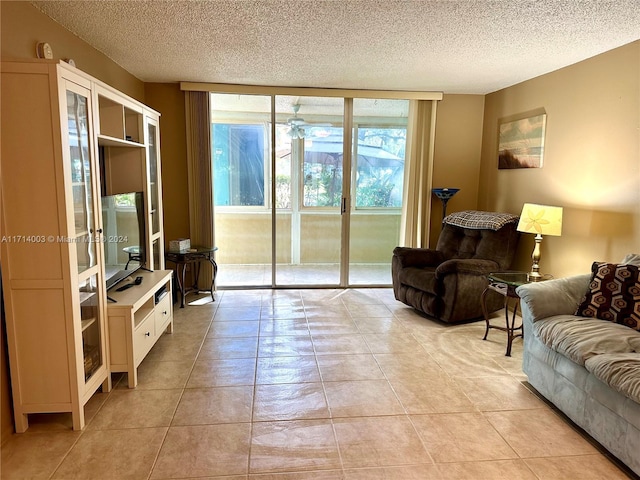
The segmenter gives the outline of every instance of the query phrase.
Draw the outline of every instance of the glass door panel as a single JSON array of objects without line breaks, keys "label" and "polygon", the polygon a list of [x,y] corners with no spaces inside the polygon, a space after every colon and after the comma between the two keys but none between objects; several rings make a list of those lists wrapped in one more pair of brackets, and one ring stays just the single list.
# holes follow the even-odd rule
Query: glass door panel
[{"label": "glass door panel", "polygon": [[157,239],[152,242],[152,251],[150,257],[152,261],[151,270],[162,269],[161,265],[160,244],[160,240]]},{"label": "glass door panel", "polygon": [[340,98],[276,96],[276,189],[278,198],[276,231],[276,285],[338,285],[340,281],[341,230],[342,179],[344,100]]},{"label": "glass door panel", "polygon": [[93,374],[103,365],[103,359],[101,347],[102,342],[101,338],[99,297],[98,286],[98,275],[94,275],[79,283],[80,312],[82,339],[82,344],[84,363],[84,372],[85,382],[89,380]]},{"label": "glass door panel", "polygon": [[219,268],[219,275],[216,280],[217,286],[270,286],[272,282],[272,258],[271,135],[271,97],[258,95],[211,94],[212,146],[212,156],[214,175],[214,206],[215,240],[217,248],[216,258]]},{"label": "glass door panel", "polygon": [[400,223],[404,178],[405,150],[409,102],[405,100],[379,99],[364,99],[358,98],[353,100],[352,172],[351,179],[353,203],[350,210],[349,285],[391,285],[391,251],[399,243]]},{"label": "glass door panel", "polygon": [[69,146],[69,157],[73,198],[73,208],[75,231],[75,237],[68,240],[76,243],[78,273],[82,272],[97,264],[96,247],[94,239],[96,233],[94,223],[92,187],[94,174],[90,154],[88,115],[88,94],[78,93],[75,88],[66,90],[66,105]]},{"label": "glass door panel", "polygon": [[149,175],[150,201],[151,227],[152,236],[160,233],[160,218],[158,210],[159,201],[158,178],[158,156],[157,133],[157,126],[148,122],[148,145]]}]

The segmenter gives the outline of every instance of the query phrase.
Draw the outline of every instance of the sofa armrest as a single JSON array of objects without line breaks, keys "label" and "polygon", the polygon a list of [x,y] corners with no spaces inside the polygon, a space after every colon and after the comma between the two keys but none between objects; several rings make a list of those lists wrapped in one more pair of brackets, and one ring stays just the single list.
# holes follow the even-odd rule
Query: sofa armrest
[{"label": "sofa armrest", "polygon": [[499,270],[499,264],[493,260],[477,259],[450,259],[440,264],[436,270],[436,278],[442,278],[446,275],[451,274],[466,274],[470,275],[483,276],[495,271]]},{"label": "sofa armrest", "polygon": [[393,255],[398,258],[402,267],[435,267],[445,260],[443,252],[431,249],[404,247],[396,247],[393,252]]},{"label": "sofa armrest", "polygon": [[521,300],[523,315],[531,316],[530,320],[534,322],[555,315],[570,315],[575,314],[577,308],[588,288],[591,274],[584,274],[574,276],[527,284],[517,287],[516,292]]}]

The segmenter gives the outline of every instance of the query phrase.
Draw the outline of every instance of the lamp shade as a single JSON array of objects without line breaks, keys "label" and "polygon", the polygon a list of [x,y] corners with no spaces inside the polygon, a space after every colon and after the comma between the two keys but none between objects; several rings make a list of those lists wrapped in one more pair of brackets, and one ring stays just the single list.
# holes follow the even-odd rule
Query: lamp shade
[{"label": "lamp shade", "polygon": [[436,196],[438,198],[441,200],[447,200],[454,196],[460,189],[456,188],[433,188],[432,191]]},{"label": "lamp shade", "polygon": [[555,236],[560,236],[562,232],[562,224],[563,208],[559,207],[525,203],[523,207],[518,225],[517,230],[521,232]]}]

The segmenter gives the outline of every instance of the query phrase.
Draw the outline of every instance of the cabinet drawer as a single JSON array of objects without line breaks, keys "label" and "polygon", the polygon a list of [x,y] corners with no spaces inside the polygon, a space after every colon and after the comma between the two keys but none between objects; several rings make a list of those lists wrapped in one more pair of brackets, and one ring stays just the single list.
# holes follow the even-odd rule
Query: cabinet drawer
[{"label": "cabinet drawer", "polygon": [[172,318],[172,312],[171,295],[167,294],[155,307],[155,331],[157,336],[160,336],[164,331]]},{"label": "cabinet drawer", "polygon": [[155,336],[155,329],[154,314],[150,313],[135,329],[133,335],[134,364],[137,366],[146,355],[154,344],[156,339]]}]

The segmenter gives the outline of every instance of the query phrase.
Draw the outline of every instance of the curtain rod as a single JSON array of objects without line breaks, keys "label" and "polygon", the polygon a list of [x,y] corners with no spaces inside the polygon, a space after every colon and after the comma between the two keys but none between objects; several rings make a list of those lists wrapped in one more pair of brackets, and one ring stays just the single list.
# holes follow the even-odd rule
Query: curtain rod
[{"label": "curtain rod", "polygon": [[392,99],[423,100],[442,100],[443,96],[442,92],[399,91],[385,90],[346,89],[328,88],[300,87],[279,87],[248,85],[213,83],[181,82],[179,87],[184,91],[200,91],[222,93],[277,95],[308,96],[342,97],[345,98],[369,98]]}]

